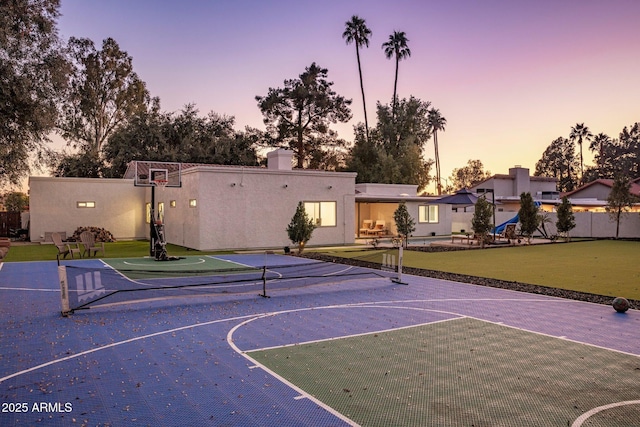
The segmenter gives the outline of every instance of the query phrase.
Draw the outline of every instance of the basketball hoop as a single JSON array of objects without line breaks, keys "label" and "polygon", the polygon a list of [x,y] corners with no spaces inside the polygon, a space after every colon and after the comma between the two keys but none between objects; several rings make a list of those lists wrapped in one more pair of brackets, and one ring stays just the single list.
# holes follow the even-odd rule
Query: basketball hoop
[{"label": "basketball hoop", "polygon": [[163,189],[167,186],[168,182],[168,180],[164,180],[161,179],[153,181],[154,185],[161,188],[162,189]]}]

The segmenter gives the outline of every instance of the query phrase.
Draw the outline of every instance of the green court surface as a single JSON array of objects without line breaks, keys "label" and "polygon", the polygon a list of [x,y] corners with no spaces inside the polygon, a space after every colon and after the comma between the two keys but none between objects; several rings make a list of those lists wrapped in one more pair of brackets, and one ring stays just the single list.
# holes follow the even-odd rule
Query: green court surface
[{"label": "green court surface", "polygon": [[[638,357],[470,318],[462,318],[396,330],[250,352],[249,356],[309,394],[360,425],[373,426],[431,426],[442,425],[490,426],[485,420],[491,420],[491,426],[571,426],[584,413],[590,410],[594,412],[580,425],[610,427],[635,425],[640,418],[640,407],[637,403],[640,368]],[[606,410],[592,410],[618,401]],[[624,404],[635,399],[635,404]]]},{"label": "green court surface", "polygon": [[255,271],[255,269],[237,263],[216,258],[209,256],[186,256],[176,260],[170,261],[157,261],[151,257],[129,258],[117,258],[103,259],[104,263],[131,279],[171,277],[175,275],[183,276],[210,275],[217,272],[223,274],[232,274],[235,272]]}]

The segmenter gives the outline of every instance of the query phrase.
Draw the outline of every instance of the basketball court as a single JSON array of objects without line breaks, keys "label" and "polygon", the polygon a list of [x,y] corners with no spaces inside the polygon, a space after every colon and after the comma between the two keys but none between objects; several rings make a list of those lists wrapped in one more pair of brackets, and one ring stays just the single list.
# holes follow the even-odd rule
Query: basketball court
[{"label": "basketball court", "polygon": [[[170,289],[118,293],[62,317],[58,266],[55,262],[5,263],[0,270],[0,338],[0,393],[2,397],[1,425],[264,425],[374,425],[528,426],[551,425],[590,426],[630,426],[640,420],[640,313],[634,309],[622,314],[607,306],[414,276],[402,275],[405,285],[392,282],[393,274],[342,265],[269,254],[215,256],[207,267],[217,270],[256,269],[241,288],[220,289],[197,274],[198,286],[182,289],[172,278]],[[129,260],[84,260],[63,262],[66,267],[96,272],[148,270],[149,258]],[[179,262],[154,263],[166,269],[193,271],[197,256]],[[138,287],[169,280],[165,276],[124,278]],[[264,280],[260,271],[266,263],[270,274]],[[227,274],[225,282],[234,281],[239,280]],[[268,298],[262,297],[265,281]],[[100,282],[109,290],[108,279]]]}]

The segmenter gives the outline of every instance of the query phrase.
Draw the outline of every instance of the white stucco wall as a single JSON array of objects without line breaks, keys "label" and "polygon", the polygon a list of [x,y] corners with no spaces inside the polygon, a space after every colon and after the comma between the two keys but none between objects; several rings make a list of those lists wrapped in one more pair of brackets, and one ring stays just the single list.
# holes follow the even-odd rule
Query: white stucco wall
[{"label": "white stucco wall", "polygon": [[[183,171],[182,188],[169,188],[156,191],[156,203],[165,202],[165,225],[167,241],[200,250],[262,248],[280,248],[291,245],[286,232],[286,228],[294,214],[298,202],[337,202],[336,226],[316,228],[308,245],[348,244],[354,242],[355,174],[328,172],[216,166],[200,166]],[[189,207],[189,199],[197,200],[197,208]],[[176,208],[170,208],[170,200],[176,200]],[[151,198],[148,192],[147,201]]]},{"label": "white stucco wall", "polygon": [[[116,239],[128,239],[145,238],[144,217],[144,188],[135,187],[132,180],[113,179],[30,177],[29,182],[30,210],[30,237],[32,241],[43,241],[47,232],[65,232],[69,237],[80,226],[94,226],[104,228],[111,232]],[[77,202],[95,202],[95,208],[78,208]]]},{"label": "white stucco wall", "polygon": [[[597,238],[611,238],[615,237],[616,231],[616,222],[612,220],[608,213],[594,212],[574,212],[576,226],[569,234],[574,237]],[[629,212],[622,215],[620,225],[619,238],[640,238],[640,213],[636,212]],[[464,213],[454,213],[450,231],[459,232],[462,228],[467,231],[471,231],[471,221],[473,216],[473,212],[468,212]],[[553,235],[557,233],[557,229],[555,225],[558,215],[554,212],[547,212],[546,214],[549,220],[545,227],[549,235]],[[496,212],[496,224],[501,224],[514,216],[513,212]]]}]

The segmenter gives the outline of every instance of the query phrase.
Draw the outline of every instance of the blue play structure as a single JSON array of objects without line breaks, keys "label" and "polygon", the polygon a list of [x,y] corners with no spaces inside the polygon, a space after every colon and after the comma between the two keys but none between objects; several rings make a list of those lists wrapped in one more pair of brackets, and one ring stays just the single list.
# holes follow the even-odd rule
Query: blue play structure
[{"label": "blue play structure", "polygon": [[[490,233],[491,234],[501,234],[504,230],[507,224],[517,224],[519,220],[519,214],[516,214],[514,217],[503,223],[495,227]],[[538,201],[533,202],[538,209],[542,205],[542,203]]]},{"label": "blue play structure", "polygon": [[507,224],[517,224],[519,220],[519,216],[520,215],[516,214],[517,215],[507,221],[495,227],[490,233],[491,234],[501,234],[504,230]]}]

